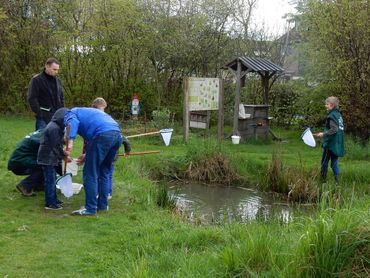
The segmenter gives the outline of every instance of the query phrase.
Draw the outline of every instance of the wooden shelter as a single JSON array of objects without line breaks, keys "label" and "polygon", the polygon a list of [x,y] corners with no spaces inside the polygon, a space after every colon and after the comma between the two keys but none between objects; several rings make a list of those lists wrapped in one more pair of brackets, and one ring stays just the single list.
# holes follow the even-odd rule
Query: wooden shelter
[{"label": "wooden shelter", "polygon": [[[224,66],[223,69],[229,69],[233,73],[236,78],[236,89],[234,109],[233,130],[233,135],[238,135],[240,134],[238,126],[239,111],[240,97],[241,85],[245,82],[246,74],[250,73],[258,73],[261,77],[261,84],[263,88],[263,95],[264,105],[268,108],[269,100],[269,83],[272,76],[282,73],[284,70],[279,66],[266,59],[261,58],[239,57]],[[268,109],[267,112],[268,115]]]}]

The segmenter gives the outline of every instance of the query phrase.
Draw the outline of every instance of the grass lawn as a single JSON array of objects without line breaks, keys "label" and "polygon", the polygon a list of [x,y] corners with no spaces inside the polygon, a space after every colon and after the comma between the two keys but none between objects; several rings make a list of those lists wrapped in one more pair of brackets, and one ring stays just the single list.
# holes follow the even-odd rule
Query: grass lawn
[{"label": "grass lawn", "polygon": [[[113,198],[109,203],[110,211],[93,217],[76,217],[69,214],[84,204],[84,192],[69,199],[61,197],[65,204],[64,210],[52,212],[44,210],[44,195],[39,191],[36,197],[26,198],[20,195],[14,186],[22,179],[7,170],[7,161],[16,144],[34,128],[34,119],[1,116],[0,151],[0,277],[356,277],[368,277],[370,270],[370,165],[369,159],[357,159],[356,155],[339,160],[342,176],[340,188],[330,184],[322,190],[327,198],[317,206],[317,211],[310,217],[296,219],[288,224],[273,221],[209,226],[200,226],[188,223],[170,210],[156,206],[157,185],[153,180],[158,177],[153,171],[165,170],[166,161],[185,156],[189,149],[208,144],[214,140],[195,135],[190,144],[185,146],[180,135],[175,134],[170,146],[166,148],[157,138],[131,139],[132,151],[161,150],[161,154],[138,157],[118,158],[114,174]],[[280,144],[273,142],[266,144],[256,143],[233,145],[228,141],[222,144],[222,151],[229,156],[233,168],[255,187],[263,181],[274,150],[278,149],[284,162],[290,167],[318,168],[322,151],[318,148],[309,148],[300,141],[300,131],[281,131],[281,136],[287,139],[287,143]],[[80,147],[76,146],[73,151],[76,158]],[[73,181],[81,182],[81,172]],[[364,148],[360,153],[369,149]]]}]

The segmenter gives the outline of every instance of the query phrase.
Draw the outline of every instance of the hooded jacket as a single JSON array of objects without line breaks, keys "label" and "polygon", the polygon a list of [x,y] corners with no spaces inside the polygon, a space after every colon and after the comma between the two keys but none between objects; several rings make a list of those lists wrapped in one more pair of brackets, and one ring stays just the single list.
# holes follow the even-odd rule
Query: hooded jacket
[{"label": "hooded jacket", "polygon": [[37,157],[37,162],[39,165],[43,165],[58,166],[62,160],[64,156],[63,152],[64,134],[64,128],[65,130],[64,121],[64,116],[68,109],[66,108],[59,108],[55,113],[52,118],[50,122],[45,128],[43,136],[41,137],[40,144]]},{"label": "hooded jacket", "polygon": [[[60,108],[64,107],[64,95],[62,86],[61,82],[58,77],[49,76],[43,71],[32,78],[29,85],[28,98],[28,102],[32,110],[36,115],[38,117],[44,119],[46,123],[49,123],[54,113]],[[53,86],[49,85],[53,84]]]},{"label": "hooded jacket", "polygon": [[8,161],[8,170],[13,171],[19,169],[27,169],[31,168],[32,169],[38,167],[37,161],[37,157],[38,151],[40,144],[40,140],[43,134],[43,129],[36,131],[29,134],[20,142],[19,142],[14,150],[11,155]]}]

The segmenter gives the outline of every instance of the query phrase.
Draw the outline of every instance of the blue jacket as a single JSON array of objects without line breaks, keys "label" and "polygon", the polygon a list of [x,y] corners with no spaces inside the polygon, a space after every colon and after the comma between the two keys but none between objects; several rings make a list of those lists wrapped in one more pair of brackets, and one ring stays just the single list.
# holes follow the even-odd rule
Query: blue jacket
[{"label": "blue jacket", "polygon": [[120,132],[120,126],[111,116],[106,113],[95,108],[75,107],[77,108],[73,108],[65,114],[64,120],[65,126],[71,125],[70,134],[70,139],[75,139],[78,133],[83,139],[89,141],[95,136],[102,133],[109,131],[116,131]]}]

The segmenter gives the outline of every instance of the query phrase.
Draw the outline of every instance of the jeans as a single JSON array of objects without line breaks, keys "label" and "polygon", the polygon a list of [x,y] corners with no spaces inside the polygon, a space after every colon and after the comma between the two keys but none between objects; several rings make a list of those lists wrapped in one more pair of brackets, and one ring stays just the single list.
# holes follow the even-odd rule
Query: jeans
[{"label": "jeans", "polygon": [[19,184],[23,185],[28,191],[32,190],[36,187],[41,185],[44,181],[42,168],[41,167],[37,167],[35,168],[17,168],[12,170],[13,173],[17,175],[28,175],[27,177],[22,180]]},{"label": "jeans", "polygon": [[331,160],[331,167],[333,171],[334,175],[336,181],[338,181],[340,173],[340,172],[338,164],[338,157],[329,150],[328,149],[324,149],[321,161],[321,176],[324,181],[326,181],[326,179],[328,168],[329,160]]},{"label": "jeans", "polygon": [[107,193],[111,196],[112,196],[112,192],[113,180],[114,164],[113,162],[110,169],[110,172],[108,182],[108,186],[109,192]]},{"label": "jeans", "polygon": [[122,142],[122,138],[120,132],[116,131],[109,131],[97,135],[90,140],[86,150],[85,163],[83,171],[83,177],[85,192],[85,208],[90,213],[96,213],[97,209],[102,210],[106,210],[108,207],[109,181],[109,176],[111,172],[112,164]]},{"label": "jeans", "polygon": [[37,130],[45,128],[47,124],[46,123],[44,119],[39,117],[36,117],[36,122],[35,127],[36,129],[34,130]]},{"label": "jeans", "polygon": [[45,206],[57,205],[56,181],[56,171],[54,167],[55,166],[45,165],[43,166],[42,166],[44,177],[45,186],[44,190],[45,194]]}]

